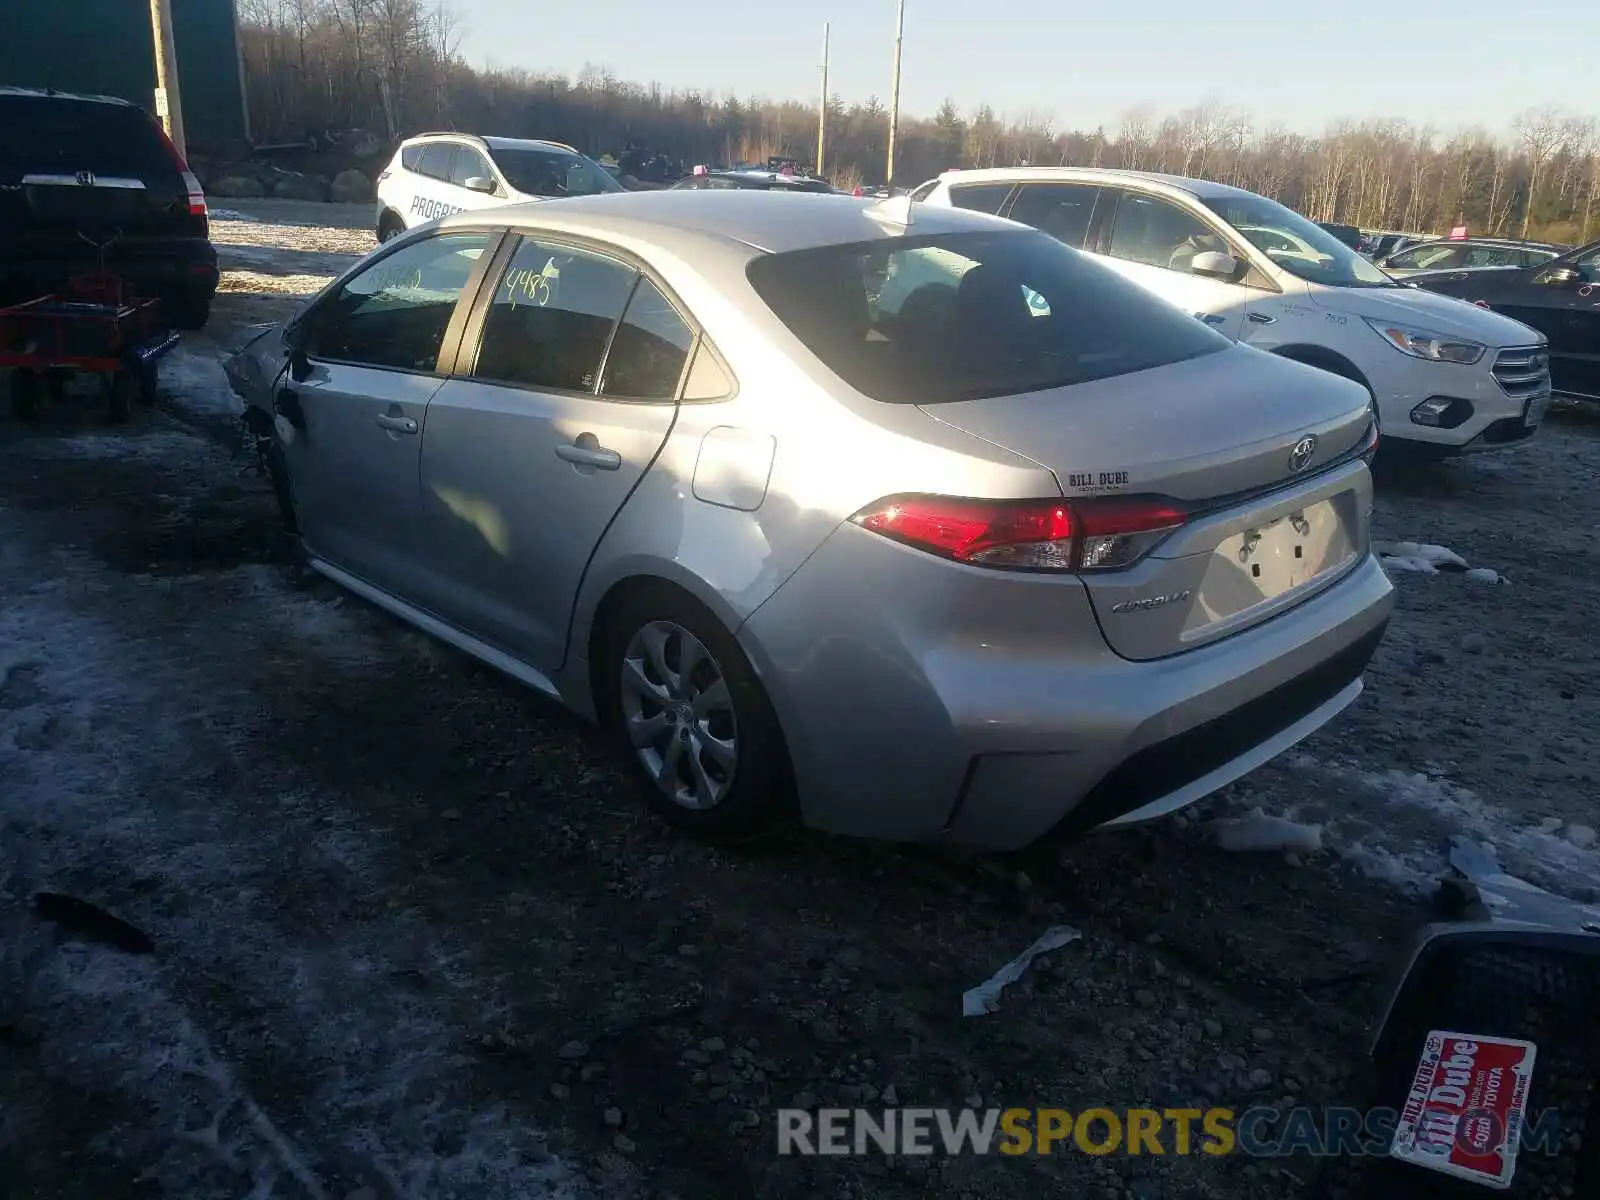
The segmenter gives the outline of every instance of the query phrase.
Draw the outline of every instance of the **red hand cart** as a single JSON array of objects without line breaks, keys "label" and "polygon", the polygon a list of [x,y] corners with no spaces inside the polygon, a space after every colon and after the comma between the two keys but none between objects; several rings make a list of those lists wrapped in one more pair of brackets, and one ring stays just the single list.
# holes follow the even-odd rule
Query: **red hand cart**
[{"label": "red hand cart", "polygon": [[159,299],[131,297],[121,277],[99,271],[74,276],[57,292],[0,310],[0,368],[11,368],[12,414],[21,421],[36,419],[46,382],[59,392],[70,375],[90,372],[101,376],[112,422],[120,424],[130,420],[134,399],[150,404],[156,397],[156,362],[176,345],[180,336],[166,324]]}]

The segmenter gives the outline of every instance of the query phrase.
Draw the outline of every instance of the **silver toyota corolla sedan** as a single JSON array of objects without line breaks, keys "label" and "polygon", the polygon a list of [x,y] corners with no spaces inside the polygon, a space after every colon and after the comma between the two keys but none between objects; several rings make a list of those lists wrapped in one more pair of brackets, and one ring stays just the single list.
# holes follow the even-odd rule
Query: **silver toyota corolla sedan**
[{"label": "silver toyota corolla sedan", "polygon": [[1194,801],[1306,737],[1352,702],[1392,610],[1391,586],[1369,549],[1370,458],[1377,436],[1365,390],[1336,376],[1237,345],[1044,234],[982,214],[836,196],[676,191],[576,199],[461,214],[394,239],[327,288],[288,326],[259,337],[231,363],[312,566],[331,580],[615,730],[656,810],[703,837],[742,837],[796,811],[807,824],[838,833],[1011,849],[1047,833],[1150,820]]}]

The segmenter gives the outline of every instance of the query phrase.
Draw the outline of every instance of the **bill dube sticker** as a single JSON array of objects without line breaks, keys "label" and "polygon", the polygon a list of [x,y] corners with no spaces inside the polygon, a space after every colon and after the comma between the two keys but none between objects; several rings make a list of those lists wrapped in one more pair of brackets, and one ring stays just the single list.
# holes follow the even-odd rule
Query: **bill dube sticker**
[{"label": "bill dube sticker", "polygon": [[1536,1048],[1532,1042],[1443,1031],[1429,1032],[1395,1132],[1390,1154],[1401,1161],[1503,1191],[1511,1185],[1527,1107]]},{"label": "bill dube sticker", "polygon": [[1085,472],[1069,473],[1066,477],[1067,489],[1076,494],[1090,494],[1125,490],[1130,481],[1130,473],[1126,471],[1089,471]]}]

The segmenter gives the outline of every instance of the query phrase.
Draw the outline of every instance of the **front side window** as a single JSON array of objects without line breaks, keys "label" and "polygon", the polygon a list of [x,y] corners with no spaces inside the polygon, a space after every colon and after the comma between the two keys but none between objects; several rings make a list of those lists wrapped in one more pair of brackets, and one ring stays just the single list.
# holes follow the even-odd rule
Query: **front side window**
[{"label": "front side window", "polygon": [[479,379],[546,390],[593,393],[611,334],[629,301],[638,272],[621,261],[588,251],[524,238],[499,280],[484,323],[481,348],[473,375]]},{"label": "front side window", "polygon": [[1033,183],[1022,186],[1008,214],[1010,219],[1033,226],[1074,248],[1081,248],[1088,234],[1100,188],[1094,185],[1061,183]]},{"label": "front side window", "polygon": [[1556,257],[1556,252],[1545,250],[1524,250],[1519,253],[1518,265],[1525,267],[1540,265],[1547,262]]},{"label": "front side window", "polygon": [[950,188],[951,205],[955,207],[994,215],[998,213],[1012,190],[1011,183],[977,184],[954,186]]},{"label": "front side window", "polygon": [[1494,267],[1519,265],[1519,254],[1514,248],[1495,246],[1471,246],[1467,248],[1464,267]]},{"label": "front side window", "polygon": [[306,350],[308,357],[374,367],[425,372],[435,371],[444,337],[461,295],[491,237],[482,232],[442,233],[386,255],[353,277],[312,313]]},{"label": "front side window", "polygon": [[1033,229],[915,236],[765,255],[752,262],[747,273],[756,292],[803,345],[846,383],[870,398],[891,403],[938,403],[1059,388],[1146,369],[1229,348],[1231,341],[1098,263]]},{"label": "front side window", "polygon": [[598,164],[580,155],[559,149],[491,147],[490,154],[511,186],[524,195],[553,198],[620,192],[626,190],[611,174]]},{"label": "front side window", "polygon": [[1109,253],[1116,258],[1188,273],[1195,256],[1205,251],[1230,252],[1226,240],[1198,217],[1168,200],[1127,191],[1119,198],[1113,222]]},{"label": "front side window", "polygon": [[607,352],[600,395],[609,397],[667,402],[676,398],[678,386],[695,337],[692,330],[664,295],[648,278],[640,278]]},{"label": "front side window", "polygon": [[1400,287],[1381,269],[1320,226],[1277,202],[1258,196],[1244,195],[1203,200],[1203,204],[1264,254],[1278,267],[1306,281],[1327,286],[1367,287]]}]

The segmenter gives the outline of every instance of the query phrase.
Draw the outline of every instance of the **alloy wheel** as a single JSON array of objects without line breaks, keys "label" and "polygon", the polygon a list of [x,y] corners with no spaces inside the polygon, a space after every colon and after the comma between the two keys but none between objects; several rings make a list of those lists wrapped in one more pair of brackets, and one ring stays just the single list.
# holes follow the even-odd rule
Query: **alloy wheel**
[{"label": "alloy wheel", "polygon": [[620,671],[621,707],[625,731],[644,769],[666,797],[688,810],[711,809],[723,800],[733,782],[738,760],[737,726],[731,694],[722,668],[705,644],[681,625],[660,619],[642,626],[631,638],[623,656]]}]

